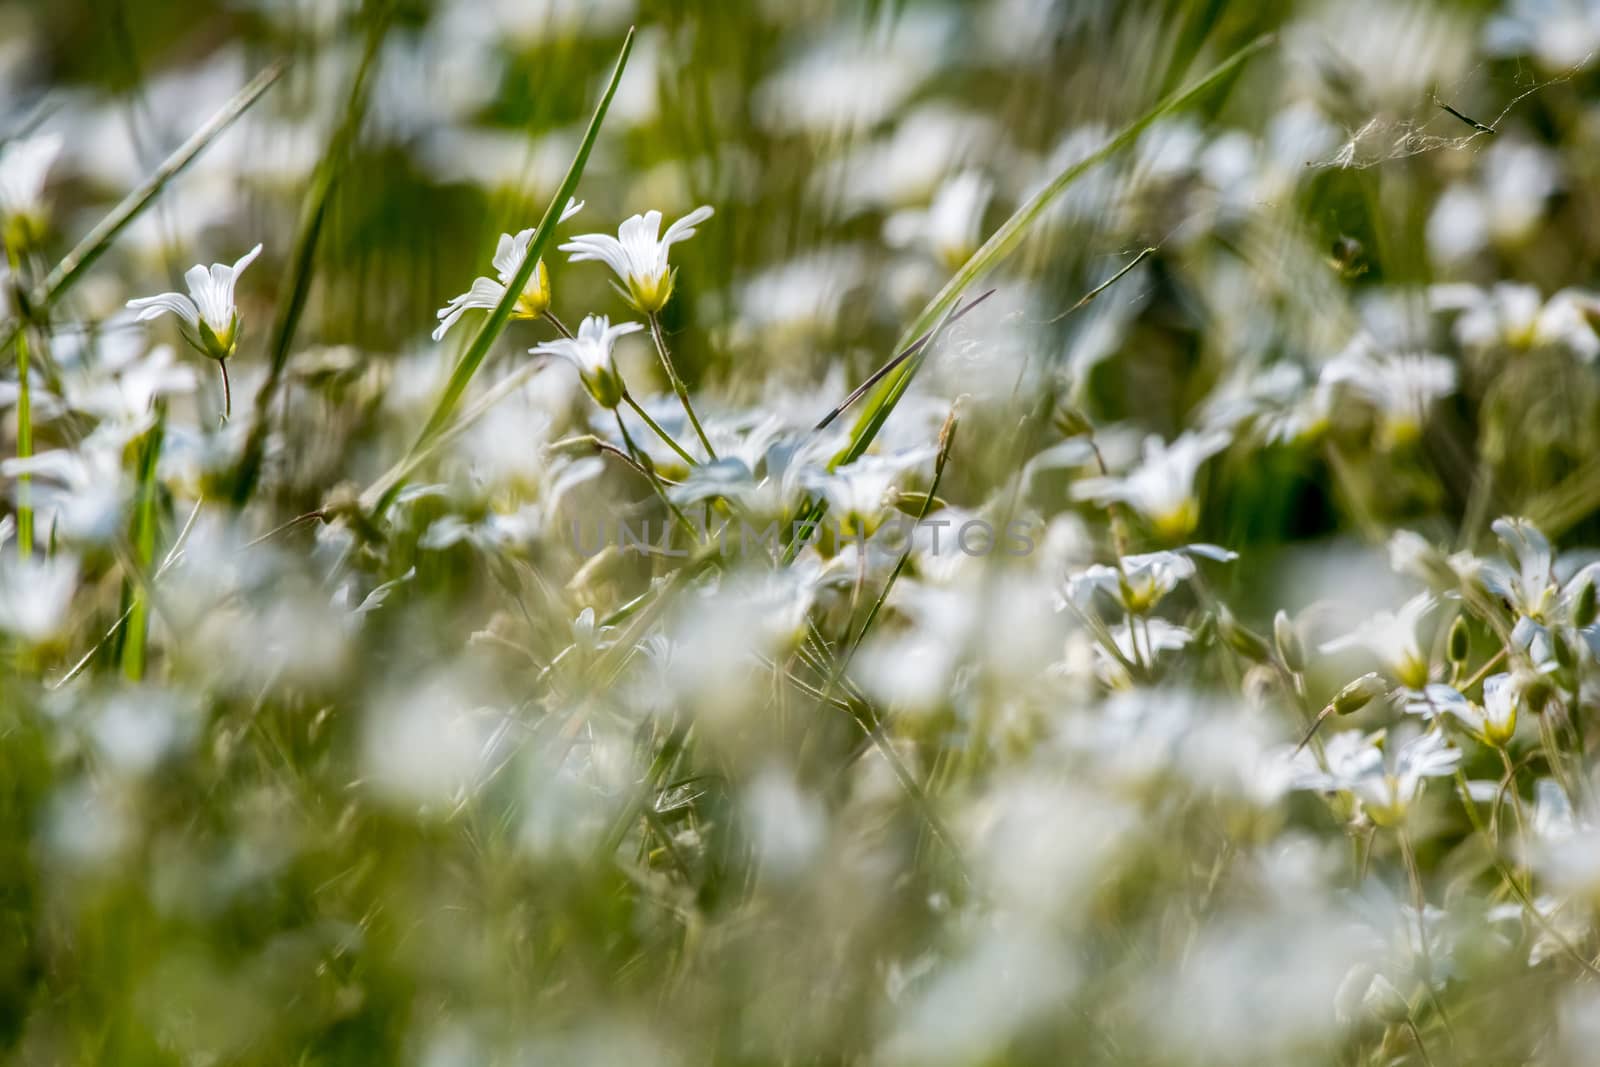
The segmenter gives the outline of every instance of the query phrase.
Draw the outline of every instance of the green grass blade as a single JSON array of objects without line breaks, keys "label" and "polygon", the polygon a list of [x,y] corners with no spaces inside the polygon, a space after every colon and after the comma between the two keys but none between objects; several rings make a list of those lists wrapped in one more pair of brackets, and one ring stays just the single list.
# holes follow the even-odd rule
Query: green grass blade
[{"label": "green grass blade", "polygon": [[[1273,42],[1270,34],[1258,38],[1238,50],[1194,84],[1170,94],[1117,133],[1096,152],[1066,168],[1001,225],[944,286],[903,333],[894,349],[907,348],[915,338],[932,328],[959,300],[963,292],[1013,251],[1044,211],[1081,176],[1127,147],[1157,120],[1183,107],[1233,74],[1250,58]],[[864,453],[925,359],[931,346],[926,346],[878,387],[855,424],[850,443],[835,462],[848,462]]]},{"label": "green grass blade", "polygon": [[155,423],[141,443],[132,547],[139,574],[126,577],[127,621],[120,657],[122,673],[130,681],[141,681],[145,674],[150,590],[142,576],[149,574],[154,559],[159,489],[156,477],[165,428],[165,406],[158,403]]},{"label": "green grass blade", "polygon": [[[564,206],[575,191],[602,124],[619,84],[633,46],[635,31],[630,27],[606,88],[597,104],[583,139],[563,181],[552,199],[531,240],[520,268],[507,286],[503,298],[482,325],[452,371],[444,391],[410,452],[414,454],[427,446],[431,438],[446,426],[472,378],[509,320],[516,301],[531,277],[552,237]],[[374,512],[381,514],[402,486],[404,480],[396,480],[379,493]]]},{"label": "green grass blade", "polygon": [[267,377],[255,396],[251,426],[232,480],[231,495],[236,507],[249,500],[259,476],[269,427],[269,410],[280,385],[293,341],[307,301],[314,272],[314,262],[331,195],[342,175],[356,137],[367,110],[376,58],[388,25],[388,8],[374,17],[368,31],[365,47],[340,121],[315,172],[303,206],[287,274],[287,299],[280,304],[270,342],[270,362]]},{"label": "green grass blade", "polygon": [[245,86],[219,111],[166,159],[142,184],[132,191],[82,239],[50,273],[33,301],[35,312],[48,308],[76,283],[124,229],[144,211],[169,182],[189,166],[210,143],[247,110],[278,80],[286,66],[286,61],[280,60],[268,66]]}]

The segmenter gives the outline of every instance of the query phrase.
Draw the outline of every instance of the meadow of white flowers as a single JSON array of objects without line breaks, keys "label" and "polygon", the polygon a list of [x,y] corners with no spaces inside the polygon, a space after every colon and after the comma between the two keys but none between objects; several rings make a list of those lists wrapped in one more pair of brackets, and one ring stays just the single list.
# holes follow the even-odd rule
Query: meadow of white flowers
[{"label": "meadow of white flowers", "polygon": [[1593,0],[767,2],[264,0],[182,6],[0,3],[0,1060],[19,1064],[818,1065],[1587,1065],[1600,1058],[1600,219],[1600,4]]}]

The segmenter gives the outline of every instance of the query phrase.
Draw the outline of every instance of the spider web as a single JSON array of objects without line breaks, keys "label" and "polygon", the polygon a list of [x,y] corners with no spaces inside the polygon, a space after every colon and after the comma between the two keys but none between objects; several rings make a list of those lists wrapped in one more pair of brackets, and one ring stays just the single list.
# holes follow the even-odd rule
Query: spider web
[{"label": "spider web", "polygon": [[[1353,131],[1347,129],[1347,137],[1330,157],[1306,162],[1309,168],[1363,169],[1440,150],[1481,150],[1483,141],[1497,133],[1502,122],[1525,99],[1553,85],[1569,81],[1589,64],[1594,52],[1561,73],[1541,80],[1519,65],[1514,78],[1490,79],[1490,84],[1506,88],[1511,94],[1499,112],[1489,119],[1464,115],[1452,109],[1451,96],[1465,96],[1465,90],[1489,64],[1480,63],[1443,95],[1437,90],[1409,116],[1399,118],[1382,114],[1374,116]],[[1452,127],[1462,132],[1453,134],[1445,132]]]}]

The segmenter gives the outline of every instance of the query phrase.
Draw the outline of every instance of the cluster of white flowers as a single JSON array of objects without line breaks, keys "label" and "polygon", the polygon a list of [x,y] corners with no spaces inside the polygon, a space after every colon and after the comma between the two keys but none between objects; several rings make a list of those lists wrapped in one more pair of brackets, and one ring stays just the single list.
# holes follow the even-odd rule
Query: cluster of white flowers
[{"label": "cluster of white flowers", "polygon": [[[459,84],[423,94],[401,71],[504,73],[518,48],[611,40],[633,5],[561,2],[432,15],[427,39],[378,48],[380,101],[345,132],[404,141],[438,178],[557,190],[539,227],[496,221],[492,270],[428,315],[488,251],[439,226],[460,267],[420,271],[427,293],[329,276],[349,200],[314,201],[295,242],[244,238],[227,170],[195,172],[181,247],[242,257],[184,272],[185,292],[162,292],[138,227],[114,214],[85,285],[66,234],[94,193],[59,178],[122,172],[55,131],[0,142],[4,371],[0,389],[0,917],[15,934],[21,1059],[238,1060],[310,1061],[1012,1064],[1582,1063],[1600,974],[1600,551],[1600,298],[1566,253],[1525,271],[1537,235],[1555,240],[1590,165],[1510,112],[1482,129],[1431,95],[1472,76],[1473,48],[1577,75],[1596,5],[1509,1],[1492,17],[1421,1],[1285,7],[1291,75],[1258,128],[1224,128],[1179,105],[1131,133],[980,114],[936,76],[1051,75],[1057,45],[1101,34],[1141,56],[1166,32],[1132,13],[1022,0],[931,6],[851,32],[799,33],[816,5],[735,5],[727,17],[801,42],[738,103],[760,137],[817,160],[805,174],[770,175],[748,154],[676,159],[608,188],[631,136],[677,117],[654,98],[692,34],[645,32],[589,169],[566,179],[571,137],[533,146],[479,128],[486,91]],[[1371,136],[1361,122],[1408,109],[1476,140],[1406,136],[1405,196],[1352,209],[1327,161]],[[828,223],[807,247],[757,234],[759,178]],[[648,209],[603,232],[556,236],[577,212],[619,202]],[[376,302],[395,349],[350,338],[348,308]],[[311,39],[338,31],[273,0],[251,3]],[[221,405],[176,338],[221,369]],[[273,1019],[279,994],[307,1018]]]}]

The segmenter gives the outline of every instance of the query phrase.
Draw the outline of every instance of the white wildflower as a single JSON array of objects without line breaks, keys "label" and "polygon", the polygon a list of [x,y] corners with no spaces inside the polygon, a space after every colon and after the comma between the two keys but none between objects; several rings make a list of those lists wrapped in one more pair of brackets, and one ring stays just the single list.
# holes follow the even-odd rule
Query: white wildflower
[{"label": "white wildflower", "polygon": [[605,234],[580,234],[561,246],[559,250],[570,253],[571,262],[600,260],[611,269],[626,288],[625,296],[636,309],[645,314],[658,313],[670,299],[674,286],[674,272],[668,261],[669,247],[694,235],[698,225],[711,217],[714,209],[703,205],[676,221],[659,237],[662,214],[654,210],[630,217],[622,223],[615,238]]},{"label": "white wildflower", "polygon": [[26,558],[4,551],[13,529],[13,522],[9,516],[0,523],[0,632],[33,644],[47,640],[59,633],[65,623],[78,582],[78,561],[72,556],[61,552],[47,557],[35,555]]},{"label": "white wildflower", "polygon": [[217,263],[210,266],[196,265],[184,274],[189,294],[169,292],[128,301],[127,306],[137,311],[137,321],[148,321],[166,313],[176,314],[197,335],[187,338],[199,351],[219,361],[226,360],[235,350],[238,315],[235,303],[235,287],[238,277],[260,254],[263,246],[259,243],[231,266]]},{"label": "white wildflower", "polygon": [[1369,817],[1378,825],[1394,825],[1400,822],[1420,794],[1427,778],[1453,774],[1462,755],[1440,732],[1419,733],[1403,741],[1380,731],[1362,736],[1349,732],[1330,737],[1327,748],[1328,770],[1302,773],[1295,779],[1298,787],[1348,792],[1360,800]]},{"label": "white wildflower", "polygon": [[1352,389],[1379,413],[1385,443],[1390,446],[1411,442],[1419,436],[1428,414],[1436,401],[1454,392],[1457,386],[1456,366],[1445,357],[1429,353],[1389,353],[1377,351],[1369,338],[1361,336],[1343,353],[1322,368],[1318,387],[1327,388],[1343,385]]},{"label": "white wildflower", "polygon": [[1429,665],[1418,638],[1418,625],[1435,605],[1434,597],[1425,593],[1412,598],[1395,613],[1381,612],[1349,634],[1324,643],[1321,647],[1323,653],[1334,653],[1357,647],[1368,649],[1401,684],[1417,690],[1427,683]]},{"label": "white wildflower", "polygon": [[896,484],[907,472],[934,456],[937,450],[931,447],[909,449],[886,455],[867,455],[832,472],[814,468],[802,476],[802,484],[825,497],[844,532],[871,535],[896,499]]},{"label": "white wildflower", "polygon": [[643,328],[639,323],[625,322],[612,326],[607,317],[590,315],[583,320],[575,337],[546,342],[529,349],[529,353],[559,357],[569,362],[576,368],[583,383],[597,403],[608,409],[615,408],[623,398],[624,386],[613,357],[613,347],[618,338],[639,331]]},{"label": "white wildflower", "polygon": [[1182,582],[1191,579],[1197,571],[1191,555],[1197,555],[1224,563],[1237,559],[1237,554],[1214,545],[1194,544],[1175,550],[1124,556],[1117,567],[1096,563],[1068,580],[1067,591],[1072,602],[1088,607],[1095,590],[1103,591],[1115,599],[1129,614],[1142,614],[1150,610]]},{"label": "white wildflower", "polygon": [[1145,439],[1141,464],[1126,475],[1093,477],[1078,482],[1073,488],[1074,498],[1092,500],[1101,505],[1117,502],[1126,503],[1148,518],[1159,534],[1170,540],[1177,540],[1193,530],[1199,519],[1199,503],[1194,494],[1194,484],[1199,468],[1207,459],[1226,448],[1230,440],[1228,433],[1216,431],[1201,434],[1185,433],[1169,445],[1153,434]]},{"label": "white wildflower", "polygon": [[1577,289],[1565,289],[1544,300],[1535,286],[1501,281],[1487,290],[1468,284],[1436,285],[1429,290],[1429,303],[1435,310],[1461,312],[1454,325],[1454,335],[1463,346],[1477,350],[1504,348],[1518,351],[1544,347],[1564,347],[1589,363],[1600,355],[1600,337],[1595,328],[1600,317],[1600,295]]},{"label": "white wildflower", "polygon": [[963,264],[978,248],[982,235],[983,216],[993,194],[993,182],[976,171],[966,171],[951,177],[941,186],[926,210],[905,210],[890,216],[885,223],[885,237],[892,244],[903,247],[925,242],[947,269],[954,270]]},{"label": "white wildflower", "polygon": [[37,237],[46,216],[43,194],[49,171],[61,150],[62,140],[58,134],[45,134],[9,142],[0,147],[0,230],[9,246],[25,246]]},{"label": "white wildflower", "polygon": [[1505,11],[1489,20],[1483,33],[1486,51],[1499,56],[1532,55],[1549,71],[1562,72],[1592,64],[1600,47],[1600,5],[1591,0],[1510,0]]},{"label": "white wildflower", "polygon": [[[493,311],[505,296],[506,289],[523,265],[535,230],[529,227],[513,235],[501,234],[491,262],[496,271],[498,280],[480,276],[474,280],[468,291],[453,298],[436,313],[440,322],[431,335],[438,342],[468,309]],[[547,269],[541,260],[535,268],[513,308],[511,318],[537,319],[548,310],[551,302],[551,293]],[[584,206],[584,202],[569,199],[559,218],[560,223],[567,221]]]},{"label": "white wildflower", "polygon": [[1421,695],[1408,701],[1404,710],[1431,720],[1441,714],[1451,715],[1488,744],[1503,747],[1515,733],[1517,722],[1517,693],[1511,674],[1498,673],[1483,680],[1483,705],[1475,704],[1453,687],[1440,684],[1430,684],[1421,691]]}]

